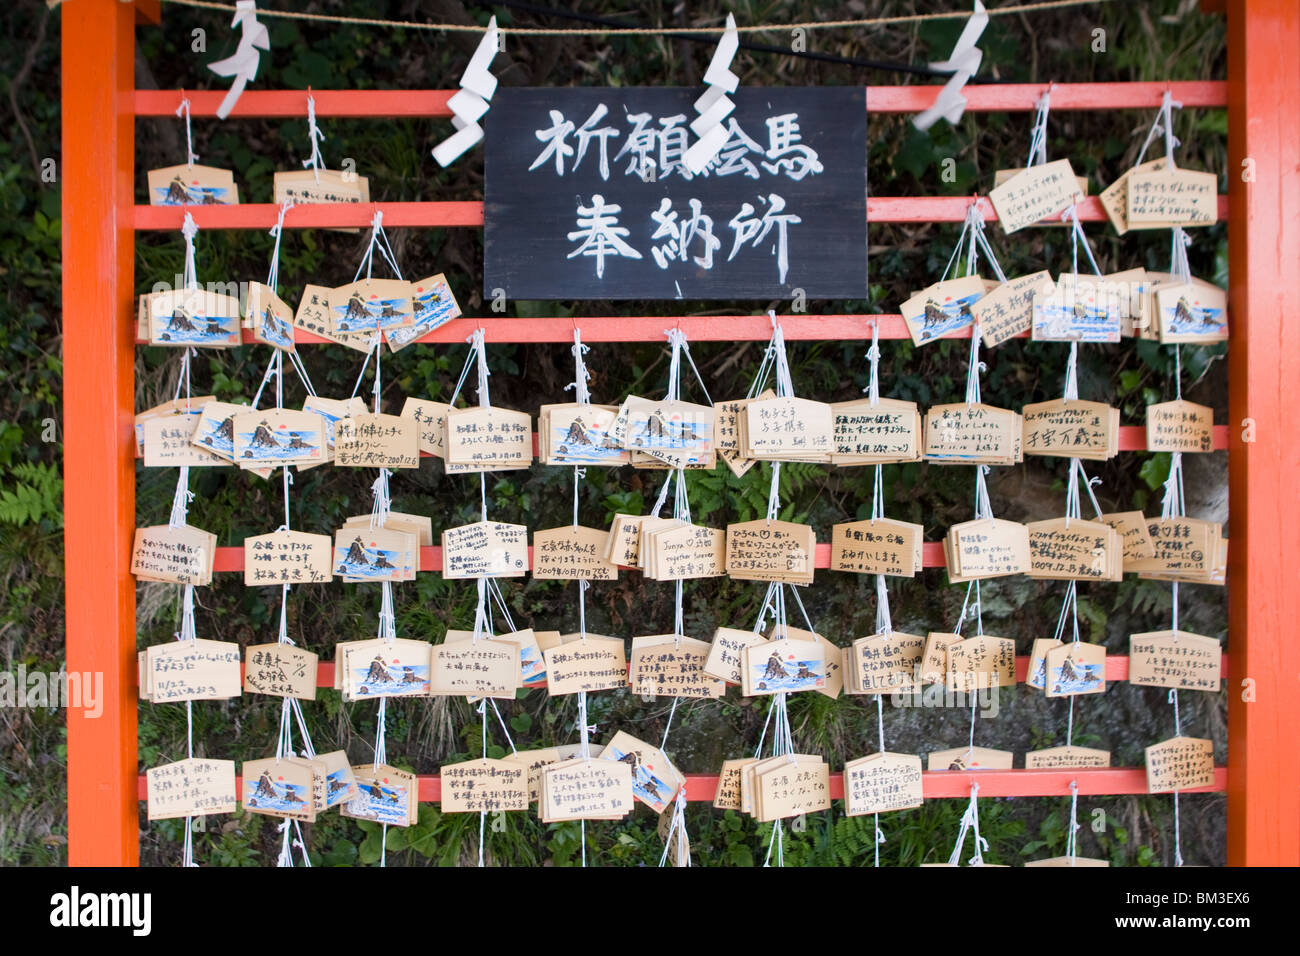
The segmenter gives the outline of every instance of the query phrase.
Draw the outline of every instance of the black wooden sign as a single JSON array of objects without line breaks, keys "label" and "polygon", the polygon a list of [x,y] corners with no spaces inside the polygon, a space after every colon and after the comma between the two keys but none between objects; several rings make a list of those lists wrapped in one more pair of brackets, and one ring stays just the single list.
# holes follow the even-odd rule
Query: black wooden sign
[{"label": "black wooden sign", "polygon": [[737,108],[725,122],[729,135],[719,154],[697,175],[692,175],[682,158],[697,136],[689,129],[700,88],[500,88],[486,117],[484,299],[793,299],[858,299],[866,297],[866,95],[861,87],[809,88],[741,88],[732,95]]}]

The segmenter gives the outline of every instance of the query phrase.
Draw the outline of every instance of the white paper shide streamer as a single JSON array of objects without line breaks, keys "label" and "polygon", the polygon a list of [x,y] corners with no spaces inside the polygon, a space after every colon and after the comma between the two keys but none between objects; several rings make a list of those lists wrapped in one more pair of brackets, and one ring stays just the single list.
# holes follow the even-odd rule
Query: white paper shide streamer
[{"label": "white paper shide streamer", "polygon": [[270,51],[268,28],[257,20],[257,12],[254,0],[238,0],[231,27],[241,27],[241,36],[235,53],[228,58],[209,64],[208,68],[219,76],[233,77],[234,82],[218,108],[216,115],[221,119],[227,118],[241,95],[248,82],[255,78],[260,62],[259,50]]},{"label": "white paper shide streamer", "polygon": [[960,120],[968,101],[961,92],[966,83],[978,70],[982,60],[982,52],[975,46],[990,20],[981,1],[975,0],[974,9],[956,43],[948,60],[929,63],[932,69],[946,72],[950,71],[954,74],[940,91],[933,106],[919,114],[912,121],[918,130],[928,130],[940,117],[955,125]]},{"label": "white paper shide streamer", "polygon": [[493,16],[459,83],[460,88],[447,102],[453,114],[452,123],[457,131],[432,150],[433,157],[442,167],[446,167],[483,139],[483,130],[478,121],[488,112],[489,102],[497,89],[497,78],[490,73],[488,68],[499,49],[499,36],[495,16]]},{"label": "white paper shide streamer", "polygon": [[727,95],[736,91],[740,78],[729,68],[739,47],[739,37],[734,16],[728,13],[725,30],[704,77],[707,90],[693,105],[699,115],[689,125],[698,138],[686,151],[683,158],[684,165],[694,174],[699,175],[716,156],[728,139],[728,131],[723,122],[735,108],[735,104]]}]

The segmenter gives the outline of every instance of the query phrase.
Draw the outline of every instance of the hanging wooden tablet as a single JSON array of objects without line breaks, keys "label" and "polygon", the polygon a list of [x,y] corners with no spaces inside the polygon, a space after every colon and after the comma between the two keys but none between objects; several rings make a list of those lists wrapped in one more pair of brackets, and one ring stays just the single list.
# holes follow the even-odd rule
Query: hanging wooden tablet
[{"label": "hanging wooden tablet", "polygon": [[[661,401],[630,404],[626,403],[626,432],[624,444],[628,449],[648,454],[674,468],[689,465],[706,465],[710,468],[717,457],[714,439],[714,411],[712,407],[680,401]],[[625,413],[620,408],[620,417]]]},{"label": "hanging wooden tablet", "polygon": [[752,761],[748,759],[725,760],[718,774],[718,781],[712,806],[717,809],[741,810],[741,771],[744,766]]},{"label": "hanging wooden tablet", "polygon": [[433,646],[429,675],[429,693],[435,696],[463,695],[474,698],[484,697],[513,699],[520,686],[519,650],[514,644],[487,638],[476,640],[449,642]]},{"label": "hanging wooden tablet", "polygon": [[1089,769],[1110,767],[1110,751],[1072,746],[1062,746],[1025,753],[1026,769]]},{"label": "hanging wooden tablet", "polygon": [[922,566],[923,527],[919,524],[883,518],[834,525],[832,531],[830,568],[836,570],[863,573],[914,577]]},{"label": "hanging wooden tablet", "polygon": [[440,458],[445,458],[446,417],[449,406],[445,403],[407,397],[399,417],[410,419],[416,422],[419,451]]},{"label": "hanging wooden tablet", "polygon": [[198,205],[227,205],[239,203],[238,188],[231,170],[197,164],[182,164],[147,171],[147,180],[150,205],[169,206]]},{"label": "hanging wooden tablet", "polygon": [[657,813],[662,813],[675,797],[677,792],[685,783],[685,778],[678,772],[660,749],[623,731],[619,731],[605,744],[599,760],[622,763],[632,769],[632,791],[635,799],[645,804]]},{"label": "hanging wooden tablet", "polygon": [[921,455],[921,416],[915,403],[880,397],[874,407],[867,398],[833,404],[834,445],[831,462],[839,466],[904,463],[919,460]]},{"label": "hanging wooden tablet", "polygon": [[714,407],[715,419],[715,439],[717,454],[737,477],[743,477],[756,462],[752,459],[744,457],[741,451],[742,421],[746,419],[744,410],[750,402],[776,397],[774,391],[767,389],[755,397],[715,403]]},{"label": "hanging wooden tablet", "polygon": [[1181,285],[1162,286],[1155,294],[1159,323],[1159,336],[1162,343],[1182,343],[1213,344],[1228,339],[1227,306],[1227,293],[1207,283],[1194,282]]},{"label": "hanging wooden tablet", "polygon": [[235,761],[203,758],[189,758],[146,770],[147,814],[149,820],[171,819],[222,813],[233,813],[237,810]]},{"label": "hanging wooden tablet", "polygon": [[754,816],[758,821],[769,821],[797,816],[830,808],[829,769],[821,755],[788,754],[754,766],[756,806]]},{"label": "hanging wooden tablet", "polygon": [[1130,229],[1168,228],[1174,226],[1190,227],[1212,225],[1217,219],[1217,177],[1214,173],[1172,168],[1130,173],[1127,184],[1127,221]]},{"label": "hanging wooden tablet", "polygon": [[330,288],[312,284],[306,284],[292,322],[295,328],[360,352],[370,352],[374,330],[351,333],[335,333],[329,306]]},{"label": "hanging wooden tablet", "polygon": [[947,650],[951,646],[963,640],[959,634],[947,632],[929,632],[924,643],[918,667],[919,679],[922,684],[944,684],[948,669]]},{"label": "hanging wooden tablet", "polygon": [[131,561],[131,572],[137,579],[153,581],[206,586],[210,584],[215,553],[215,535],[188,525],[172,528],[166,525],[135,529]]},{"label": "hanging wooden tablet", "polygon": [[1123,235],[1129,230],[1128,217],[1128,181],[1133,174],[1161,170],[1167,166],[1167,159],[1157,158],[1137,165],[1127,170],[1100,194],[1100,200],[1104,211],[1118,235]]},{"label": "hanging wooden tablet", "polygon": [[782,581],[794,584],[810,584],[813,580],[814,570],[815,534],[810,526],[791,522],[761,519],[753,521],[727,525],[726,533],[726,572],[734,580]]},{"label": "hanging wooden tablet", "polygon": [[922,769],[919,755],[883,752],[869,755],[844,763],[844,796],[846,817],[909,809],[921,806],[923,802]]},{"label": "hanging wooden tablet", "polygon": [[945,771],[1012,770],[1014,756],[1013,752],[981,747],[964,746],[928,753],[927,758],[927,771]]},{"label": "hanging wooden tablet", "polygon": [[308,650],[284,642],[245,646],[243,690],[248,693],[257,693],[280,697],[290,697],[303,700],[314,700],[316,696],[318,655]]},{"label": "hanging wooden tablet", "polygon": [[157,294],[150,299],[150,323],[149,342],[155,345],[209,348],[228,348],[242,344],[240,301],[232,296],[191,288],[174,290]]},{"label": "hanging wooden tablet", "polygon": [[975,464],[1006,465],[1016,463],[1020,458],[1022,423],[1017,412],[983,404],[964,402],[931,407],[926,413],[923,442],[925,460],[941,464]]},{"label": "hanging wooden tablet", "polygon": [[528,413],[490,406],[481,406],[461,409],[451,408],[446,414],[447,430],[445,452],[447,464],[461,466],[475,470],[503,470],[528,468],[532,460],[532,421]]},{"label": "hanging wooden tablet", "polygon": [[361,414],[338,420],[335,425],[334,462],[336,466],[397,469],[419,469],[419,446],[418,429],[412,420],[393,415],[381,414]]},{"label": "hanging wooden tablet", "polygon": [[197,408],[193,414],[171,414],[148,418],[140,428],[142,458],[145,467],[210,467],[227,465],[227,461],[193,443],[193,438],[201,420]]},{"label": "hanging wooden tablet", "polygon": [[1130,636],[1129,651],[1129,682],[1133,685],[1216,692],[1220,689],[1222,653],[1221,643],[1213,638],[1184,631],[1167,630],[1134,634]]},{"label": "hanging wooden tablet", "polygon": [[633,693],[642,696],[661,696],[681,698],[720,698],[725,692],[725,681],[709,675],[704,670],[711,648],[709,643],[680,635],[662,634],[632,638],[628,683]]},{"label": "hanging wooden tablet", "polygon": [[616,580],[618,573],[618,567],[603,560],[608,537],[607,532],[593,528],[569,525],[557,528],[535,531],[533,535],[533,555],[532,578],[539,580]]},{"label": "hanging wooden tablet", "polygon": [[174,641],[145,648],[145,680],[149,700],[154,703],[226,699],[241,696],[240,661],[240,646],[234,642],[197,639]]},{"label": "hanging wooden tablet", "polygon": [[1058,399],[1025,405],[1022,410],[1023,452],[1026,456],[1074,457],[1089,460],[1106,460],[1118,454],[1119,410],[1100,402]]},{"label": "hanging wooden tablet", "polygon": [[759,460],[786,461],[829,461],[831,453],[835,450],[833,409],[829,404],[796,397],[774,397],[748,402],[744,410],[746,443],[741,450],[742,456]]},{"label": "hanging wooden tablet", "polygon": [[1003,519],[981,518],[952,526],[946,536],[949,577],[950,581],[959,582],[1025,573],[1030,570],[1029,528],[1025,525]]},{"label": "hanging wooden tablet", "polygon": [[570,404],[542,405],[539,413],[538,432],[540,444],[539,459],[542,464],[557,465],[616,467],[630,463],[630,453],[609,434],[618,412],[618,406]]},{"label": "hanging wooden tablet", "polygon": [[1103,514],[1100,520],[1114,528],[1119,535],[1123,552],[1123,571],[1131,570],[1130,563],[1137,560],[1150,559],[1155,555],[1148,528],[1146,515],[1139,511]]},{"label": "hanging wooden tablet", "polygon": [[256,341],[284,351],[294,351],[293,317],[295,312],[269,287],[259,282],[249,282],[244,324],[252,330]]},{"label": "hanging wooden tablet", "polygon": [[623,640],[589,633],[584,640],[581,634],[564,635],[561,644],[543,650],[548,676],[547,690],[550,697],[587,691],[607,690],[627,686],[626,650]]},{"label": "hanging wooden tablet", "polygon": [[738,684],[742,683],[743,657],[744,649],[755,645],[767,643],[763,635],[751,631],[719,626],[715,632],[703,669],[705,674],[731,684]]},{"label": "hanging wooden tablet", "polygon": [[974,322],[973,307],[986,293],[986,285],[977,275],[941,281],[925,288],[902,303],[900,310],[914,345],[919,346],[972,326]]},{"label": "hanging wooden tablet", "polygon": [[1063,642],[1054,638],[1037,638],[1032,642],[1025,682],[1026,686],[1041,690],[1045,690],[1047,679],[1047,654],[1052,650],[1061,646]]},{"label": "hanging wooden tablet", "polygon": [[997,687],[1015,685],[1015,642],[1011,639],[977,634],[948,645],[946,649],[947,668],[945,674],[945,685],[947,690],[967,693]]},{"label": "hanging wooden tablet", "polygon": [[409,639],[373,639],[336,643],[336,669],[345,700],[377,699],[381,697],[420,697],[429,695],[433,646],[425,641]]},{"label": "hanging wooden tablet", "polygon": [[633,810],[633,769],[629,763],[579,757],[548,766],[543,773],[538,805],[539,818],[545,823],[579,819],[621,819]]},{"label": "hanging wooden tablet", "polygon": [[[280,205],[291,202],[296,205],[326,203],[355,203],[368,204],[370,200],[368,177],[346,170],[330,170],[323,168],[287,171],[276,171],[273,176],[273,192],[275,204]],[[356,232],[356,228],[345,231]]]},{"label": "hanging wooden tablet", "polygon": [[404,581],[414,579],[418,567],[419,553],[418,536],[412,533],[382,528],[343,528],[336,532],[334,542],[334,573],[348,582]]},{"label": "hanging wooden tablet", "polygon": [[442,534],[443,564],[443,577],[450,580],[483,577],[522,577],[528,573],[528,543],[526,526],[490,521],[480,521],[472,524],[444,530]]},{"label": "hanging wooden tablet", "polygon": [[826,671],[825,650],[819,642],[787,639],[747,647],[742,650],[742,691],[745,696],[770,695],[782,692],[795,692],[825,688],[827,678]]},{"label": "hanging wooden tablet", "polygon": [[418,817],[418,785],[415,775],[385,764],[354,765],[353,772],[356,783],[356,797],[340,805],[340,814],[345,817],[402,827],[414,825]]},{"label": "hanging wooden tablet", "polygon": [[326,427],[324,419],[314,412],[289,409],[268,409],[260,411],[245,411],[232,417],[234,462],[242,468],[287,466],[301,463],[318,464],[326,459]]},{"label": "hanging wooden tablet", "polygon": [[526,767],[518,762],[502,759],[481,758],[452,764],[443,764],[439,770],[441,789],[440,809],[444,813],[472,813],[527,810],[529,799]]},{"label": "hanging wooden tablet", "polygon": [[1027,167],[993,188],[988,196],[997,213],[999,222],[1005,233],[1009,234],[1057,215],[1074,201],[1080,193],[1079,183],[1067,159]]},{"label": "hanging wooden tablet", "polygon": [[1030,578],[1054,580],[1119,580],[1123,572],[1122,551],[1118,532],[1108,524],[1076,518],[1058,518],[1028,523],[1030,556],[1030,568],[1026,573]]},{"label": "hanging wooden tablet", "polygon": [[348,764],[346,751],[340,750],[317,755],[316,760],[324,765],[323,793],[317,794],[318,812],[334,808],[355,798],[357,794],[357,782],[352,767]]},{"label": "hanging wooden tablet", "polygon": [[643,535],[643,542],[648,544],[647,555],[649,559],[641,564],[648,579],[667,581],[700,579],[725,576],[726,538],[724,530],[678,522]]},{"label": "hanging wooden tablet", "polygon": [[459,306],[443,273],[410,282],[413,314],[413,321],[410,326],[389,328],[384,334],[391,351],[396,352],[420,338],[439,328],[462,314]]},{"label": "hanging wooden tablet", "polygon": [[1102,277],[1062,274],[1053,286],[1041,286],[1034,294],[1032,308],[1031,338],[1036,341],[1066,341],[1102,343],[1114,343],[1120,341],[1121,323],[1119,312],[1103,283]]},{"label": "hanging wooden tablet", "polygon": [[1145,757],[1148,792],[1152,793],[1176,791],[1212,786],[1214,782],[1213,742],[1208,739],[1179,736],[1146,748]]},{"label": "hanging wooden tablet", "polygon": [[926,639],[920,636],[901,632],[891,632],[872,635],[855,640],[846,655],[846,693],[854,694],[911,693],[920,687],[919,677]]},{"label": "hanging wooden tablet", "polygon": [[1033,304],[1035,295],[1041,288],[1050,288],[1052,284],[1049,271],[1044,270],[1011,279],[995,286],[971,306],[971,312],[980,329],[984,346],[991,348],[1030,330],[1033,317]]},{"label": "hanging wooden tablet", "polygon": [[1046,678],[1045,691],[1047,698],[1104,693],[1106,688],[1105,650],[1103,646],[1077,641],[1063,644],[1048,651],[1045,657]]},{"label": "hanging wooden tablet", "polygon": [[261,760],[245,761],[242,768],[242,805],[245,811],[307,822],[315,821],[316,811],[313,795],[313,776],[310,764],[290,758],[272,758]]},{"label": "hanging wooden tablet", "polygon": [[136,448],[137,457],[144,455],[144,428],[147,423],[156,419],[191,418],[197,419],[205,405],[214,400],[214,396],[192,396],[177,398],[137,413],[134,417]]}]

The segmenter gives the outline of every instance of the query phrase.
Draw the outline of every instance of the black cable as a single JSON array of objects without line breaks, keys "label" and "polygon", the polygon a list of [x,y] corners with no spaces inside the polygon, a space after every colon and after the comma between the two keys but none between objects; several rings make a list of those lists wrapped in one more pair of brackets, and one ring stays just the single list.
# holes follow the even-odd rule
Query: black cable
[{"label": "black cable", "polygon": [[[742,42],[738,48],[751,52],[776,54],[841,65],[847,65],[888,72],[903,73],[949,79],[952,73],[900,62],[868,60],[808,51],[794,51],[786,48]],[[604,17],[544,7],[518,0],[497,0],[497,3],[485,2],[474,3],[476,7],[487,9],[500,6],[538,15],[624,29],[642,28],[642,24],[627,23]],[[716,46],[717,38],[692,34],[664,33],[665,37]],[[1009,83],[1018,81],[990,78],[979,79],[973,76],[966,82],[971,85]]]}]

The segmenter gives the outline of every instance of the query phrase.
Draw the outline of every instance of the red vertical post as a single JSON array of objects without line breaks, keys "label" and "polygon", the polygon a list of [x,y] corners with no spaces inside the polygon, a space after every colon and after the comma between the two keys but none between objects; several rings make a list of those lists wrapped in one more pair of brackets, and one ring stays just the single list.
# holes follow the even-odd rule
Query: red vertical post
[{"label": "red vertical post", "polygon": [[1228,864],[1294,866],[1300,863],[1300,767],[1295,750],[1300,717],[1300,645],[1294,632],[1300,619],[1300,488],[1300,445],[1294,429],[1295,410],[1300,407],[1300,140],[1300,5],[1294,0],[1228,0],[1228,176],[1231,216],[1229,223],[1229,459],[1230,541],[1227,587],[1229,607]]},{"label": "red vertical post", "polygon": [[133,421],[133,234],[131,217],[134,173],[134,7],[119,0],[70,0],[61,5],[62,95],[63,410],[67,671],[103,673],[103,709],[95,719],[74,706],[67,711],[69,862],[73,865],[134,865],[138,864],[137,733],[135,682],[135,583],[129,571],[135,512]]}]

